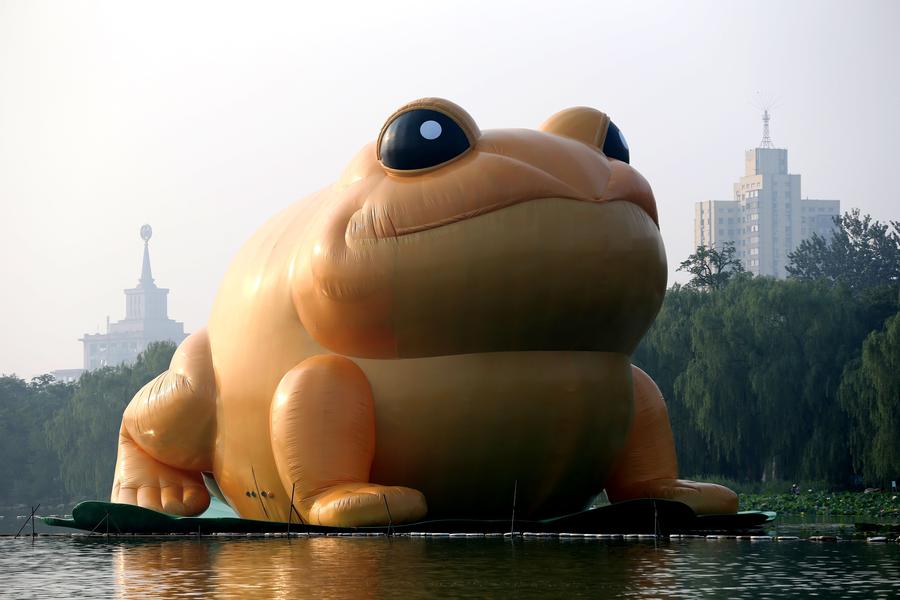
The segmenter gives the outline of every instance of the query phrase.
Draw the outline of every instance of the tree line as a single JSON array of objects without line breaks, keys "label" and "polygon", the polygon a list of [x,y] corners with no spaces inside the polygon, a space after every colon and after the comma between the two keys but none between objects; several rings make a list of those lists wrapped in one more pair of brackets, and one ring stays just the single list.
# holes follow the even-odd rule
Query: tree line
[{"label": "tree line", "polygon": [[27,382],[13,375],[0,376],[0,482],[0,505],[70,503],[87,499],[108,499],[111,490],[121,416],[130,399],[146,383],[167,368],[176,347],[171,342],[158,342],[149,345],[133,365],[106,367],[84,373],[76,383],[57,382],[49,375],[41,375]]},{"label": "tree line", "polygon": [[[734,256],[734,247],[700,248],[679,267],[693,275],[690,284],[670,287],[658,316],[632,358],[655,379],[667,401],[682,474],[713,474],[740,481],[781,480],[822,480],[838,486],[887,483],[900,475],[900,223],[884,225],[852,211],[839,218],[830,240],[817,236],[803,242],[790,256],[789,277],[785,280],[749,276]],[[176,346],[164,342],[150,345],[134,363],[85,372],[77,383],[61,383],[44,374],[27,382],[14,376],[0,376],[0,499],[0,505],[71,502],[109,497],[120,421],[124,408],[141,386],[166,369]]]},{"label": "tree line", "polygon": [[657,319],[632,358],[654,377],[667,400],[682,472],[693,474],[719,474],[735,480],[823,480],[839,485],[870,483],[883,486],[900,476],[900,222],[882,224],[854,210],[836,219],[836,229],[829,239],[816,235],[805,241],[790,255],[787,280],[750,276],[735,258],[733,244],[718,248],[701,247],[679,266],[693,276],[689,285],[670,288]]}]

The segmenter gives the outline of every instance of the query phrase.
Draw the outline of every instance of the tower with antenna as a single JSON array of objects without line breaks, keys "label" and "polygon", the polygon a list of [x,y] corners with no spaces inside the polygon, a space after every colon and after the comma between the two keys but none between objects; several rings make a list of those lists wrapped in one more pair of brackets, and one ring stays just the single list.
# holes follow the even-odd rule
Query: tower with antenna
[{"label": "tower with antenna", "polygon": [[770,128],[769,126],[771,115],[768,107],[763,109],[762,119],[763,123],[763,135],[759,147],[770,149],[774,148],[770,135]]},{"label": "tower with antenna", "polygon": [[788,149],[776,148],[771,138],[770,127],[774,102],[755,107],[761,111],[763,128],[762,138],[757,147],[746,150],[744,154],[744,174],[733,184],[731,199],[701,201],[695,204],[695,246],[722,248],[727,244],[733,244],[737,255],[747,271],[757,276],[785,278],[790,253],[804,240],[815,234],[828,238],[834,226],[833,218],[840,213],[840,201],[803,198],[801,192],[801,176],[788,171]]}]

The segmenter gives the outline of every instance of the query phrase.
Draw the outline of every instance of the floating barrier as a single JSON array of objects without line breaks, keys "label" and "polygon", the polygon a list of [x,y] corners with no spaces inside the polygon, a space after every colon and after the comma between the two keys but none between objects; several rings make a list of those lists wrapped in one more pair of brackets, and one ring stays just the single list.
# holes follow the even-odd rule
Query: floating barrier
[{"label": "floating barrier", "polygon": [[[788,542],[840,543],[900,544],[900,537],[880,536],[842,538],[838,536],[828,535],[816,535],[804,538],[791,535],[773,535],[687,534],[655,535],[651,534],[610,534],[563,532],[503,532],[419,532],[397,532],[389,535],[398,538],[469,539],[505,539],[526,538],[532,540],[549,540],[556,539],[560,542],[569,542],[591,540],[617,541],[658,540],[675,542],[696,539],[711,541]],[[102,535],[119,538],[130,536],[153,539],[212,537],[223,539],[309,538],[326,537],[346,538],[388,537],[388,534],[377,532],[357,532],[341,532],[337,533],[305,532],[230,533],[226,532],[192,533],[174,533],[152,534],[80,532],[66,534],[52,533],[36,533],[34,537],[67,537],[76,538]],[[13,534],[0,534],[0,537],[9,536]]]}]

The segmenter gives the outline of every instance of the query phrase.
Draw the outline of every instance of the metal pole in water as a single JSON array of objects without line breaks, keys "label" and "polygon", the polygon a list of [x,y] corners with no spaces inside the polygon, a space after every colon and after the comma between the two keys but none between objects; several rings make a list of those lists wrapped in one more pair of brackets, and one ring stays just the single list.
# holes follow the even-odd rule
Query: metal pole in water
[{"label": "metal pole in water", "polygon": [[388,535],[388,536],[392,535],[392,518],[387,500],[386,495],[383,494],[382,496],[387,512],[389,518]]},{"label": "metal pole in water", "polygon": [[515,514],[517,498],[517,484],[518,482],[516,478],[514,485],[514,491],[512,507],[511,528],[510,533],[511,537],[514,533]]},{"label": "metal pole in water", "polygon": [[92,535],[100,525],[104,523],[108,518],[108,512],[105,517],[95,525],[89,533],[89,535]]},{"label": "metal pole in water", "polygon": [[654,515],[654,547],[656,548],[658,543],[659,529],[658,515],[657,506],[655,500],[653,501]]},{"label": "metal pole in water", "polygon": [[35,522],[34,515],[37,509],[37,507],[33,507],[32,509],[30,518],[32,531],[32,542],[36,536],[35,533]]},{"label": "metal pole in water", "polygon": [[14,539],[19,537],[22,530],[29,524],[29,520],[33,520],[36,511],[40,506],[40,502],[37,506],[32,508],[31,514],[29,518],[24,522],[16,534]]},{"label": "metal pole in water", "polygon": [[290,540],[291,533],[291,525],[294,508],[293,504],[295,492],[296,482],[292,483],[292,490],[289,509],[289,519],[287,527],[287,535]]}]

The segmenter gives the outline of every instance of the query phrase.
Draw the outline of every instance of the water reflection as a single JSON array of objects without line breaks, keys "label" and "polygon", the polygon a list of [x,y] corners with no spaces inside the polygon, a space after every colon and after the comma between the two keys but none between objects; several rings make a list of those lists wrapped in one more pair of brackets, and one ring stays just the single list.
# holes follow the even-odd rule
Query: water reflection
[{"label": "water reflection", "polygon": [[443,540],[401,539],[316,538],[290,540],[170,541],[118,546],[115,550],[118,589],[124,598],[148,596],[171,597],[199,596],[242,597],[261,594],[269,598],[321,597],[338,598],[353,594],[371,597],[398,595],[402,597],[496,595],[630,596],[675,598],[690,597],[754,598],[823,594],[832,597],[867,592],[867,598],[900,592],[897,579],[897,548],[856,546],[849,553],[847,545],[817,546],[809,543],[769,544],[730,541],[710,542],[704,540],[658,545],[642,543],[606,543],[580,540],[564,541]]},{"label": "water reflection", "polygon": [[[452,596],[488,593],[559,592],[588,587],[613,593],[641,587],[642,574],[634,575],[632,561],[654,555],[661,569],[667,556],[643,545],[616,549],[617,559],[607,562],[609,547],[585,544],[575,550],[569,543],[511,543],[501,540],[446,540],[347,538],[292,539],[238,540],[219,541],[193,540],[153,541],[123,544],[113,549],[117,588],[122,598],[145,598],[149,595],[164,598],[194,596],[245,597],[262,593],[267,598],[293,598],[300,597],[339,598],[354,594],[375,598],[398,594],[405,597]],[[599,561],[603,580],[590,581]]]},{"label": "water reflection", "polygon": [[604,597],[618,595],[653,598],[890,597],[900,596],[900,544],[876,545],[860,543],[828,544],[689,540],[660,543],[610,542],[591,540],[544,540],[377,538],[237,539],[95,538],[39,538],[34,542],[0,537],[0,595],[35,596],[35,590],[45,591],[48,597],[72,596],[133,598],[254,597],[272,598],[415,597],[507,596],[530,597]]}]

